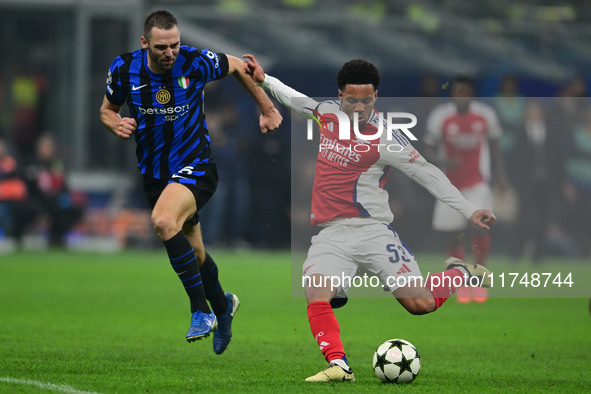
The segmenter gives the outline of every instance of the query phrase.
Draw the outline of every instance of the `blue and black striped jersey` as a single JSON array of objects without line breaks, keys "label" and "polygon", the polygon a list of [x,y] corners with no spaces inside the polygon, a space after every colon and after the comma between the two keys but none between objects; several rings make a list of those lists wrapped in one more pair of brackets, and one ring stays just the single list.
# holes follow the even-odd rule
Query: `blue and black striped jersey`
[{"label": "blue and black striped jersey", "polygon": [[172,70],[164,74],[155,74],[148,68],[147,57],[147,50],[141,49],[117,57],[110,66],[107,79],[106,97],[112,104],[121,105],[127,102],[132,117],[136,119],[138,125],[135,135],[137,146],[138,167],[142,174],[159,179],[167,179],[172,174],[188,166],[195,166],[210,161],[210,139],[203,109],[203,90],[206,83],[224,77],[228,72],[228,60],[226,55],[182,45]]}]

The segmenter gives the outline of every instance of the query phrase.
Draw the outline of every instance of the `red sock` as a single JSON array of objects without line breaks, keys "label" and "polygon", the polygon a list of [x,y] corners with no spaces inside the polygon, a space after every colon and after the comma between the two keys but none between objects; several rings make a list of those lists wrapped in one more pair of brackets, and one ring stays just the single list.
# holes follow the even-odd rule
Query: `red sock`
[{"label": "red sock", "polygon": [[[437,273],[429,276],[426,281],[426,287],[431,292],[436,303],[436,310],[454,293],[459,286],[463,285],[465,273],[456,268]],[[463,281],[458,280],[459,276]]]},{"label": "red sock", "polygon": [[491,244],[491,237],[490,233],[483,233],[479,234],[474,234],[471,238],[472,249],[474,260],[476,264],[485,265],[487,259],[490,252]]},{"label": "red sock", "polygon": [[446,251],[448,256],[452,256],[457,258],[461,260],[465,260],[465,251],[463,246],[459,245],[460,246],[450,247]]},{"label": "red sock", "polygon": [[318,344],[327,362],[335,359],[344,357],[345,353],[340,336],[340,327],[329,302],[315,302],[308,305],[307,312],[312,333]]}]

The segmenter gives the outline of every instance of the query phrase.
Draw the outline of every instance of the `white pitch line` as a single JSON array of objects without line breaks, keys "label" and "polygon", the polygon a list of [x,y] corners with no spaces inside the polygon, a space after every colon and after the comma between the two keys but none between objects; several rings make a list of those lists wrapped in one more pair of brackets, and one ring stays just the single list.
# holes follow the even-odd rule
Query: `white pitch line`
[{"label": "white pitch line", "polygon": [[81,391],[69,386],[65,385],[58,385],[50,383],[46,383],[33,380],[29,380],[19,379],[7,377],[0,377],[0,382],[2,382],[18,384],[35,386],[41,389],[56,391],[65,393],[80,394],[97,394],[97,393],[85,391]]}]

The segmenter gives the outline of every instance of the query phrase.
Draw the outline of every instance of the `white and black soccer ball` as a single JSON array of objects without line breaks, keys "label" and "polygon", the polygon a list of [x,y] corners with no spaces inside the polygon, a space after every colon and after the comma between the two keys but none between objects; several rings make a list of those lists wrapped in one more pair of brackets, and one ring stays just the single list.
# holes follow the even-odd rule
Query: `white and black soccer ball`
[{"label": "white and black soccer ball", "polygon": [[372,364],[376,375],[382,382],[389,383],[409,383],[413,381],[419,373],[421,365],[420,357],[416,348],[408,341],[401,339],[390,339],[381,344],[374,353]]}]

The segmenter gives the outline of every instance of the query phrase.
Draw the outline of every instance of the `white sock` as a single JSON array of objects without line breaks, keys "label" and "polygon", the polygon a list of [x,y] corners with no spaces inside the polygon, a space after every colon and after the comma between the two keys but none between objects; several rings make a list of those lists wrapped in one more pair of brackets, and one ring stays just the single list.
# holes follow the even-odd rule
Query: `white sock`
[{"label": "white sock", "polygon": [[348,372],[348,371],[352,370],[351,369],[346,362],[342,358],[338,358],[330,361],[330,364],[335,364],[339,366],[344,370]]},{"label": "white sock", "polygon": [[470,278],[471,276],[471,275],[465,267],[461,266],[457,266],[453,268],[456,269],[457,269],[464,273],[467,278]]}]

